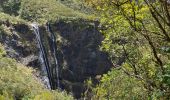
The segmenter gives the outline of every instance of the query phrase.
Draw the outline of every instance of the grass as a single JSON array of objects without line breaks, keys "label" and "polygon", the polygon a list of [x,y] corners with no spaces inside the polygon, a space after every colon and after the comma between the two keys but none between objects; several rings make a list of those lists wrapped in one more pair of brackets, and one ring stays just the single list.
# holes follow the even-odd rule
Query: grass
[{"label": "grass", "polygon": [[20,0],[21,4],[18,11],[15,11],[19,13],[19,15],[17,16],[10,16],[9,14],[3,13],[4,12],[0,11],[0,24],[3,22],[8,20],[9,22],[13,24],[17,24],[22,23],[27,24],[31,22],[38,22],[39,24],[43,24],[47,22],[47,21],[51,21],[54,22],[60,20],[71,20],[82,19],[89,20],[94,19],[94,18],[93,14],[86,12],[86,7],[82,7],[82,2],[75,0],[62,0],[64,1],[56,0]]},{"label": "grass", "polygon": [[5,50],[1,44],[0,45],[0,100],[73,100],[73,97],[70,95],[66,94],[66,92],[62,92],[57,90],[55,91],[51,91],[44,88],[42,84],[33,74],[34,71],[35,73],[35,70],[31,68],[29,68],[18,63],[13,59],[5,57],[6,53],[5,54]]},{"label": "grass", "polygon": [[26,20],[31,21],[37,21],[41,23],[43,23],[48,20],[54,21],[64,19],[74,19],[78,18],[87,19],[89,18],[89,15],[85,14],[68,7],[69,6],[66,6],[60,2],[55,0],[47,0],[49,1],[45,0],[23,0],[21,3],[20,17]]},{"label": "grass", "polygon": [[4,22],[8,21],[12,24],[17,24],[26,23],[24,24],[28,23],[24,20],[20,18],[15,16],[11,16],[8,14],[1,12],[0,13],[0,24],[2,24]]},{"label": "grass", "polygon": [[70,8],[75,9],[73,10],[78,11],[86,14],[90,16],[94,13],[94,10],[88,6],[86,6],[86,5],[83,1],[79,0],[60,0],[60,2]]}]

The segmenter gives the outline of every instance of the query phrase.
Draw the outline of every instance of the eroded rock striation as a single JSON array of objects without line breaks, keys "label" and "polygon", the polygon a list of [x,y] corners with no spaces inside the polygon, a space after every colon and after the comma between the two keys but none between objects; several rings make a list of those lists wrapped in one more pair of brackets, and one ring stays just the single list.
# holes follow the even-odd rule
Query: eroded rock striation
[{"label": "eroded rock striation", "polygon": [[[97,75],[101,75],[109,70],[110,70],[111,64],[107,54],[99,50],[99,47],[103,38],[102,34],[101,34],[98,29],[98,25],[94,23],[96,22],[90,21],[80,20],[76,20],[66,21],[62,20],[56,22],[52,24],[52,30],[56,36],[57,48],[57,55],[59,66],[59,76],[61,88],[71,92],[73,92],[73,94],[76,98],[80,98],[82,93],[85,91],[85,86],[84,81],[89,78],[91,77],[93,80]],[[21,24],[16,24],[11,26],[14,28],[11,31],[11,35],[9,35],[5,34],[5,31],[1,31],[0,37],[0,41],[5,47],[8,56],[15,59],[20,62],[28,66],[29,66],[39,69],[37,70],[41,70],[41,65],[38,59],[39,59],[39,50],[37,47],[37,43],[35,39],[35,36],[29,25]],[[48,54],[48,58],[51,62],[51,66],[53,66],[53,60],[51,56],[50,49],[49,33],[47,31],[45,26],[40,26],[40,32],[42,35],[42,39]]]}]

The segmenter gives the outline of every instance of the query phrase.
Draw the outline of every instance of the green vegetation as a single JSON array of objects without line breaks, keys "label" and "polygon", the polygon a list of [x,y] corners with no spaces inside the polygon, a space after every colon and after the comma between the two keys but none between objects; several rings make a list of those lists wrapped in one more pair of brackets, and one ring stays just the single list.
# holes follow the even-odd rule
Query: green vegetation
[{"label": "green vegetation", "polygon": [[0,74],[0,100],[22,100],[20,99],[25,100],[73,100],[73,98],[69,95],[68,95],[64,92],[56,91],[52,91],[45,89],[38,79],[33,75],[34,70],[31,68],[26,67],[18,63],[14,60],[6,57],[4,57],[6,53],[2,45],[0,45],[0,69],[1,67]]},{"label": "green vegetation", "polygon": [[[18,16],[16,17],[19,19],[24,19],[24,20],[33,22],[35,21],[41,23],[39,24],[43,24],[47,21],[53,21],[53,22],[57,20],[66,19],[89,19],[91,15],[92,14],[83,13],[86,12],[86,7],[81,8],[82,4],[80,2],[73,0],[68,1],[62,0],[64,1],[56,0],[19,0],[3,0],[1,4],[0,2],[0,11],[6,14],[8,14],[14,17]],[[13,17],[12,19],[14,19]],[[2,14],[1,15],[2,17]]]},{"label": "green vegetation", "polygon": [[74,9],[69,8],[61,3],[55,0],[47,0],[49,1],[45,0],[24,0],[21,2],[21,6],[20,13],[21,18],[31,21],[45,22],[43,21],[47,20],[51,20],[54,21],[59,19],[68,18],[66,19],[73,18],[84,18],[89,17],[84,14],[77,11],[72,10]]},{"label": "green vegetation", "polygon": [[18,12],[20,8],[20,0],[1,0],[0,5],[1,11],[5,12],[6,13],[12,15],[16,15],[14,16],[18,15]]},{"label": "green vegetation", "polygon": [[60,2],[68,7],[80,12],[84,13],[88,15],[90,15],[94,13],[94,11],[91,7],[87,6],[84,2],[81,1],[83,0],[59,0]]},{"label": "green vegetation", "polygon": [[99,100],[100,99],[115,100],[113,99],[119,100],[123,100],[121,99],[128,100],[143,100],[147,98],[148,97],[147,92],[147,90],[142,86],[142,82],[138,81],[136,78],[127,76],[122,70],[118,69],[117,70],[113,70],[102,76],[101,82],[97,87],[93,89],[93,92],[97,95],[94,95],[93,99]]},{"label": "green vegetation", "polygon": [[1,12],[0,13],[0,25],[2,25],[2,23],[7,21],[11,23],[12,24],[25,24],[28,23],[24,20],[20,18],[15,16],[11,16],[8,14]]},{"label": "green vegetation", "polygon": [[118,67],[119,71],[116,69],[114,69],[110,72],[106,76],[104,75],[99,86],[94,89],[97,97],[104,97],[105,99],[109,98],[117,100],[125,99],[130,100],[136,99],[163,100],[169,100],[170,94],[170,86],[169,88],[170,80],[170,76],[169,70],[170,66],[169,61],[170,54],[169,56],[170,38],[169,34],[170,30],[170,12],[169,3],[163,0],[156,0],[152,1],[144,0],[109,0],[85,0],[88,4],[98,10],[101,15],[100,18],[101,24],[104,28],[103,33],[106,39],[102,43],[101,50],[108,52],[113,63],[113,67]]},{"label": "green vegetation", "polygon": [[11,26],[6,26],[9,25],[24,24],[28,25],[28,22],[18,17],[12,16],[11,16],[8,14],[1,12],[0,13],[0,34],[4,34],[11,35],[11,31],[10,30]]},{"label": "green vegetation", "polygon": [[[52,91],[45,89],[41,82],[32,74],[37,72],[34,69],[24,66],[13,59],[5,57],[7,55],[6,54],[5,50],[1,44],[0,45],[0,69],[1,67],[0,74],[0,100],[22,100],[20,99],[27,100],[73,100],[72,96],[63,91],[63,92],[58,90]],[[17,0],[4,0],[0,1],[0,34],[11,34],[10,30],[11,26],[8,25],[12,25],[23,24],[27,25],[31,22],[36,21],[43,25],[47,20],[54,21],[64,19],[64,20],[71,19],[83,19],[88,18],[88,15],[82,13],[77,10],[77,11],[73,10],[73,9],[66,6],[58,1],[54,0],[47,1],[47,0]]]},{"label": "green vegetation", "polygon": [[[97,100],[132,100],[169,100],[170,98],[170,35],[170,4],[164,0],[83,0],[85,3],[79,0],[2,0],[0,3],[0,35],[4,30],[7,34],[6,27],[3,23],[8,21],[13,24],[27,23],[36,21],[42,24],[49,20],[53,22],[58,20],[81,19],[89,19],[94,10],[97,18],[100,18],[101,30],[104,36],[104,40],[102,41],[101,50],[107,52],[113,64],[113,69],[106,74],[104,74],[97,86],[89,86],[92,91],[92,95],[91,98]],[[53,100],[62,98],[67,100],[74,99],[65,93],[61,93],[60,91],[51,91],[44,89],[40,82],[32,74],[33,69],[29,68],[17,63],[15,60],[5,57],[5,51],[0,44],[0,68],[1,66],[0,75],[0,99],[18,99]]]}]

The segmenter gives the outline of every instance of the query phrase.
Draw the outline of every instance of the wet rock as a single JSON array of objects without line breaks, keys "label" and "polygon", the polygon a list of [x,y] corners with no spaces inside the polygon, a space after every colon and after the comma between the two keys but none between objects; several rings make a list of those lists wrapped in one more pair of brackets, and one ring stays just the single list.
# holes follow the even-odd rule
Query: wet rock
[{"label": "wet rock", "polygon": [[[73,92],[73,94],[76,98],[80,98],[85,91],[86,86],[85,88],[84,81],[87,79],[91,77],[95,79],[96,75],[100,75],[107,72],[109,69],[110,71],[111,63],[107,54],[99,50],[99,45],[101,45],[101,40],[102,42],[103,38],[102,34],[98,31],[97,26],[94,26],[94,22],[87,21],[81,20],[74,20],[72,21],[59,21],[53,24],[52,27],[53,32],[56,34],[57,44],[57,55],[60,68],[59,69],[59,75],[61,83],[62,88],[70,92]],[[41,65],[38,59],[39,59],[39,52],[35,38],[35,36],[31,30],[27,25],[14,25],[15,33],[16,31],[17,36],[12,36],[4,35],[0,34],[0,42],[5,45],[5,48],[9,57],[14,58],[25,65],[34,67],[35,68],[41,69],[40,67]],[[53,63],[53,60],[49,51],[48,35],[49,35],[44,26],[40,27],[40,32],[42,36],[43,40],[43,42],[47,51],[49,60],[51,64],[52,67]]]},{"label": "wet rock", "polygon": [[[54,24],[53,26],[53,30],[57,32],[55,33],[61,36],[59,37],[61,37],[68,41],[69,43],[70,44],[66,45],[61,42],[58,45],[60,49],[59,51],[63,51],[62,54],[64,57],[64,59],[67,63],[67,70],[62,72],[61,75],[62,73],[61,77],[65,80],[70,81],[67,83],[71,82],[71,84],[77,83],[78,82],[82,84],[83,84],[85,80],[91,77],[94,77],[94,79],[96,75],[100,75],[107,72],[110,69],[111,63],[109,59],[107,54],[99,50],[99,45],[101,45],[101,41],[103,40],[103,37],[101,33],[97,30],[97,26],[94,27],[94,24],[88,24],[91,22],[82,21],[80,22],[74,21],[72,22],[59,22]],[[67,88],[66,89],[66,90],[71,91],[73,91],[73,95],[74,93],[76,97],[79,98],[81,97],[85,87],[80,88],[78,84],[76,84],[78,85],[74,84],[74,90],[72,86],[71,90]],[[60,65],[62,65],[62,59],[59,60]]]}]

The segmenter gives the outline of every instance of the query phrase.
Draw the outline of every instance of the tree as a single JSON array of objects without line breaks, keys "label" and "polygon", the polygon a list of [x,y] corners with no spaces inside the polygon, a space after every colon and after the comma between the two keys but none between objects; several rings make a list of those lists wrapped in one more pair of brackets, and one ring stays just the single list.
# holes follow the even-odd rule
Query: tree
[{"label": "tree", "polygon": [[147,0],[96,0],[99,2],[96,4],[89,0],[89,3],[93,4],[93,5],[101,14],[100,18],[101,24],[104,28],[103,33],[106,39],[102,43],[101,49],[109,53],[113,63],[114,67],[120,67],[121,69],[127,76],[138,79],[138,81],[142,82],[143,86],[147,91],[148,97],[150,98],[154,97],[159,98],[169,99],[170,93],[169,84],[170,80],[169,73],[169,45],[170,39],[169,32],[170,26],[170,22],[169,3],[164,0],[151,0],[153,1]]}]

